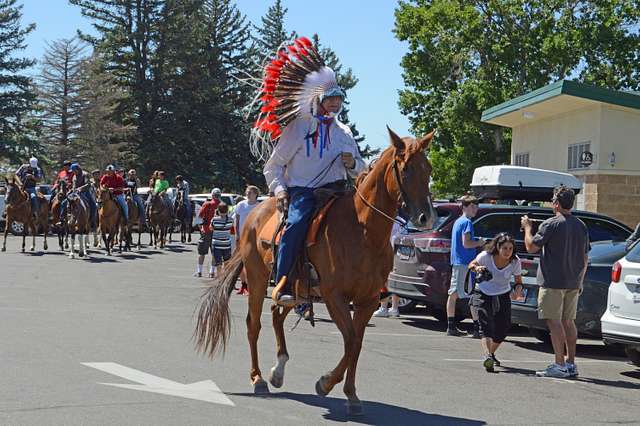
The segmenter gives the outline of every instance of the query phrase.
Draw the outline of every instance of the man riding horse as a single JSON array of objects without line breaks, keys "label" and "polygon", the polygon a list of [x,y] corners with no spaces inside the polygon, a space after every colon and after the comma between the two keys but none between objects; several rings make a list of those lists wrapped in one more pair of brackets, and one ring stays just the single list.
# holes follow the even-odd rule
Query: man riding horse
[{"label": "man riding horse", "polygon": [[[97,221],[97,206],[95,201],[91,194],[91,186],[89,173],[83,170],[78,163],[73,163],[69,169],[69,174],[71,177],[71,190],[77,192],[87,208],[89,213],[89,223],[91,229],[95,229]],[[62,201],[60,210],[58,226],[62,225],[66,212],[68,204],[68,200],[66,199]]]},{"label": "man riding horse", "polygon": [[121,210],[124,217],[124,223],[128,224],[128,208],[124,194],[125,183],[121,176],[116,174],[114,165],[108,165],[106,168],[106,174],[100,179],[100,186],[108,188],[113,194],[114,198]]},{"label": "man riding horse", "polygon": [[36,184],[42,180],[44,176],[42,169],[38,165],[38,161],[36,157],[31,157],[28,164],[24,164],[17,170],[15,175],[18,177],[23,186],[24,191],[29,194],[31,206],[31,211],[34,218],[37,218],[39,209],[39,201],[36,192]]},{"label": "man riding horse", "polygon": [[301,109],[299,115],[285,127],[271,155],[264,168],[264,174],[270,189],[277,197],[278,209],[287,215],[287,223],[281,240],[277,259],[276,286],[274,290],[274,299],[279,305],[288,306],[296,304],[291,281],[287,279],[302,248],[316,204],[314,190],[321,187],[344,188],[347,175],[354,178],[366,167],[361,157],[356,143],[349,128],[338,120],[337,116],[342,109],[345,93],[337,84],[334,71],[326,66],[315,72],[313,87],[305,88],[314,94]]}]

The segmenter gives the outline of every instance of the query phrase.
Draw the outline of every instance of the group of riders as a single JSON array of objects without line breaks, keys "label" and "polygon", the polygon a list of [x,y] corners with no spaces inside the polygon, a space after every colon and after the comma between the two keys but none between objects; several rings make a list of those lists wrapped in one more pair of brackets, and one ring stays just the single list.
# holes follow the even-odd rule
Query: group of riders
[{"label": "group of riders", "polygon": [[[139,226],[144,226],[149,220],[151,209],[151,195],[156,194],[160,196],[173,218],[181,202],[184,207],[184,217],[190,219],[192,215],[192,208],[189,199],[190,185],[180,174],[175,177],[177,195],[174,202],[167,193],[170,187],[164,171],[155,171],[152,175],[149,182],[149,196],[145,203],[138,192],[141,182],[135,169],[130,169],[126,174],[124,168],[117,168],[113,165],[108,165],[103,172],[99,168],[87,173],[78,162],[64,161],[61,168],[57,173],[51,194],[51,202],[58,197],[62,199],[58,217],[52,218],[56,226],[62,226],[65,222],[69,194],[77,194],[87,208],[91,230],[95,232],[98,225],[98,216],[99,192],[101,188],[109,190],[120,209],[125,225],[129,223],[130,214],[127,200],[127,196],[142,214],[138,214]],[[28,193],[30,198],[32,215],[37,218],[42,205],[37,193],[37,185],[44,180],[43,169],[39,166],[37,158],[31,157],[28,164],[23,164],[16,172],[16,176],[21,184],[23,190]]]}]

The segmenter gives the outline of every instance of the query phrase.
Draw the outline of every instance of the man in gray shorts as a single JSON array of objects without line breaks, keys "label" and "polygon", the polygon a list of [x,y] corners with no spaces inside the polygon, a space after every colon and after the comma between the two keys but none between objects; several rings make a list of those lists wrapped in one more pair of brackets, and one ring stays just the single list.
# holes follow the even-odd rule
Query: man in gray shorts
[{"label": "man in gray shorts", "polygon": [[[464,286],[469,263],[475,259],[477,252],[477,248],[484,245],[484,240],[475,238],[473,232],[473,224],[471,220],[477,214],[478,208],[478,201],[474,196],[466,195],[460,199],[463,214],[455,222],[453,226],[451,241],[451,259],[452,271],[450,288],[448,292],[449,296],[447,302],[447,315],[448,319],[447,334],[451,336],[460,336],[466,333],[458,329],[455,323],[455,318],[456,302],[458,298],[464,299],[470,296],[465,293]],[[477,314],[473,308],[471,311],[474,322],[474,337],[480,338]]]},{"label": "man in gray shorts", "polygon": [[[555,215],[541,224],[535,236],[532,235],[532,224],[527,216],[523,216],[521,224],[525,232],[525,244],[528,253],[536,253],[542,249],[537,275],[537,281],[540,286],[538,297],[538,314],[540,319],[546,320],[551,336],[555,357],[555,362],[542,371],[538,371],[535,375],[543,377],[576,377],[578,372],[575,362],[577,331],[575,324],[577,305],[588,263],[588,254],[590,247],[587,227],[582,221],[571,214],[575,199],[575,194],[573,190],[564,186],[554,188],[553,207]],[[567,351],[565,360],[565,346]]]}]

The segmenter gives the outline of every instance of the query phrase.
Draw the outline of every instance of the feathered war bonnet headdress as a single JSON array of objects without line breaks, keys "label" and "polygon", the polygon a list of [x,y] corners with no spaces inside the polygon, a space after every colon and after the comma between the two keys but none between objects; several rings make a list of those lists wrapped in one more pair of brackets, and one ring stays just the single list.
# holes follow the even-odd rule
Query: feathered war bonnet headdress
[{"label": "feathered war bonnet headdress", "polygon": [[310,118],[317,115],[319,105],[326,96],[338,96],[345,97],[345,93],[337,83],[335,73],[331,68],[327,67],[309,39],[305,37],[300,37],[286,47],[282,47],[276,52],[275,56],[264,68],[262,83],[258,96],[261,106],[259,114],[251,133],[251,146],[252,152],[256,157],[264,159],[269,156],[272,146],[276,143],[285,127],[296,118],[301,116]]}]

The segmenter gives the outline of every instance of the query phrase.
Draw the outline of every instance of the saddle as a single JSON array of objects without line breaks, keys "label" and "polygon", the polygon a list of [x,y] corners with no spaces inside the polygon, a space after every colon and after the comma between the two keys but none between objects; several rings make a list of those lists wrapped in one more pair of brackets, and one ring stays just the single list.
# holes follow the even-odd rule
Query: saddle
[{"label": "saddle", "polygon": [[[338,198],[346,194],[346,190],[327,188],[322,187],[315,190],[314,195],[316,202],[316,207],[307,233],[305,247],[311,247],[317,243],[317,236],[332,205]],[[259,239],[263,244],[270,245],[274,242],[277,247],[284,232],[284,227],[281,228],[282,216],[280,212],[276,211],[269,219],[259,234]]]}]

